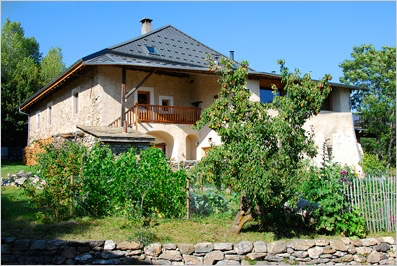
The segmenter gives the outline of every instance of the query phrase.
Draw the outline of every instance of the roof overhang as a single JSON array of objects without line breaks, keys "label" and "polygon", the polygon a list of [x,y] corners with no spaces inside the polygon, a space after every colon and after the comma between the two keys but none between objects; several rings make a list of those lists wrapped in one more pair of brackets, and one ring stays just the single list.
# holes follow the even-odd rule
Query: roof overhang
[{"label": "roof overhang", "polygon": [[73,74],[85,67],[82,62],[83,61],[79,60],[62,74],[58,77],[53,80],[44,87],[30,97],[23,103],[20,106],[20,111],[24,112],[28,110],[32,105],[41,99],[46,96],[51,92],[55,90],[69,79],[70,79]]}]

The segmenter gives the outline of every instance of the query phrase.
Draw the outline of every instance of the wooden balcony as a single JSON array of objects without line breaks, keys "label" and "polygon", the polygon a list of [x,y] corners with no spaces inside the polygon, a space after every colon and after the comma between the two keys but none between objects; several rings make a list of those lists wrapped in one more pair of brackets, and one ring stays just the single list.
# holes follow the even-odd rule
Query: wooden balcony
[{"label": "wooden balcony", "polygon": [[[194,124],[200,118],[201,108],[188,107],[168,106],[156,105],[138,104],[134,104],[136,105],[125,113],[125,118],[128,127],[135,126],[140,122],[155,123],[163,123],[186,124]],[[120,121],[120,117],[113,122],[108,126],[114,126],[116,127],[121,126]]]}]

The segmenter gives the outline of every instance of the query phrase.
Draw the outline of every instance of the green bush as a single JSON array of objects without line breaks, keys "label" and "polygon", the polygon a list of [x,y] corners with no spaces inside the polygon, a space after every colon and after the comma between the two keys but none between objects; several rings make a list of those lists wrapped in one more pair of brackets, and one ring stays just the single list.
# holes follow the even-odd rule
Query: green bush
[{"label": "green bush", "polygon": [[344,186],[351,186],[351,180],[355,177],[349,168],[342,169],[340,165],[328,162],[324,162],[323,166],[319,169],[315,167],[311,167],[308,173],[308,177],[303,183],[301,188],[303,197],[317,206],[312,213],[315,222],[314,226],[316,231],[321,234],[341,234],[347,236],[353,236],[364,237],[366,234],[365,223],[365,219],[361,216],[360,212],[352,207],[344,195]]},{"label": "green bush", "polygon": [[185,213],[186,187],[186,174],[184,170],[173,172],[170,167],[165,156],[159,149],[149,148],[141,152],[139,160],[136,155],[136,151],[132,149],[115,157],[109,146],[104,146],[98,143],[88,151],[83,145],[71,142],[67,142],[61,146],[57,148],[52,145],[45,146],[45,152],[39,156],[38,175],[47,183],[42,191],[31,185],[25,185],[25,192],[37,203],[37,207],[44,211],[43,215],[52,220],[60,221],[68,217],[74,207],[75,215],[81,216],[100,217],[112,215],[133,218],[152,217],[180,217]]},{"label": "green bush", "polygon": [[59,148],[51,144],[44,146],[45,152],[40,154],[38,159],[39,163],[37,167],[37,174],[41,179],[45,181],[45,185],[43,189],[38,189],[32,184],[27,184],[23,186],[25,192],[30,198],[34,199],[34,203],[35,207],[43,210],[43,214],[46,219],[59,221],[64,219],[70,215],[73,207],[73,198],[81,185],[78,177],[81,173],[82,163],[82,157],[86,150],[84,146],[70,142],[65,142]]}]

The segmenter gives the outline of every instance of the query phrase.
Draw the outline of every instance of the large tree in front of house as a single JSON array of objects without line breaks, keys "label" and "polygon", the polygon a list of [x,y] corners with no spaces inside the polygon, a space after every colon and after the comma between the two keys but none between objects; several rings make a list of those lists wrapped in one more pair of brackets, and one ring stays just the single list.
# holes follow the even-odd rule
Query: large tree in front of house
[{"label": "large tree in front of house", "polygon": [[25,37],[24,30],[19,22],[12,22],[7,18],[2,28],[1,40],[1,124],[2,146],[25,146],[27,142],[27,116],[19,112],[19,106],[29,97],[49,81],[57,76],[65,70],[65,66],[62,62],[62,53],[60,48],[54,48],[50,49],[48,54],[43,58],[39,50],[39,45],[34,37]]},{"label": "large tree in front of house", "polygon": [[[209,108],[205,109],[195,127],[200,130],[206,124],[221,136],[222,144],[212,147],[195,169],[195,174],[214,182],[219,186],[229,187],[236,191],[241,192],[240,210],[236,216],[232,230],[238,234],[245,223],[258,217],[264,226],[269,217],[284,206],[285,202],[293,198],[305,163],[305,158],[315,156],[316,152],[312,132],[307,132],[301,127],[312,116],[318,114],[323,101],[331,91],[328,81],[332,78],[327,74],[320,82],[311,81],[310,74],[300,75],[299,71],[292,73],[284,66],[284,62],[280,61],[286,96],[280,97],[276,96],[272,104],[264,104],[249,100],[251,93],[246,87],[248,62],[244,61],[238,67],[230,59],[222,58],[219,66],[209,59],[209,66],[212,71],[219,73],[220,77],[218,81],[221,86],[218,97]],[[278,90],[274,87],[275,95]]]},{"label": "large tree in front of house", "polygon": [[354,91],[352,98],[353,107],[361,113],[360,115],[364,122],[364,126],[368,133],[376,137],[374,138],[362,138],[361,143],[364,151],[375,155],[378,161],[385,161],[388,167],[395,166],[396,158],[396,47],[384,47],[377,51],[373,45],[362,45],[358,47],[353,47],[352,58],[344,61],[340,64],[345,75],[339,80],[346,84],[368,88],[368,91],[362,90]]}]

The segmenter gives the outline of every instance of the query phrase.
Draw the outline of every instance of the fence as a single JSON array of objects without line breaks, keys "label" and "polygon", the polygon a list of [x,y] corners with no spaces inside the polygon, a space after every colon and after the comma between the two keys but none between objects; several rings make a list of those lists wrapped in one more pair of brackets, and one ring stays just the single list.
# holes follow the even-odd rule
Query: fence
[{"label": "fence", "polygon": [[352,182],[345,186],[345,193],[352,205],[360,210],[364,216],[366,220],[367,229],[371,232],[392,231],[396,231],[396,176],[384,177],[376,178],[370,177],[353,179]]}]

